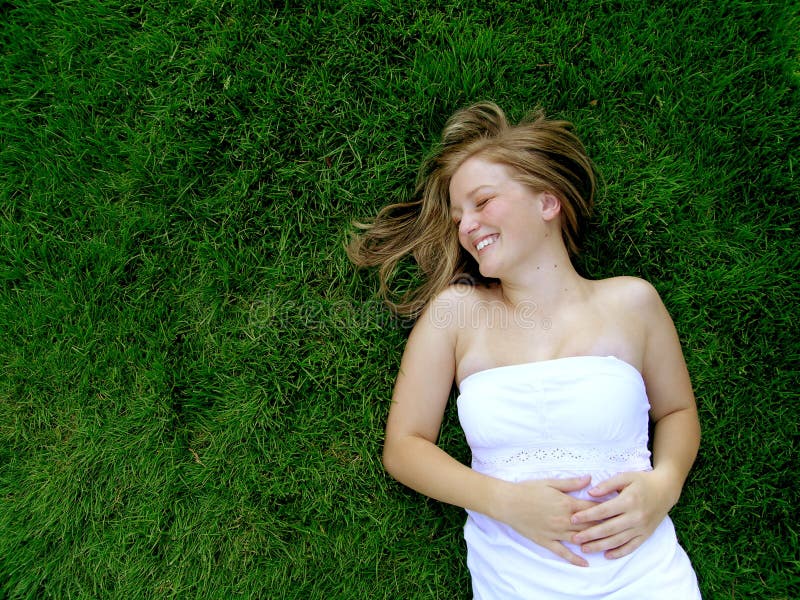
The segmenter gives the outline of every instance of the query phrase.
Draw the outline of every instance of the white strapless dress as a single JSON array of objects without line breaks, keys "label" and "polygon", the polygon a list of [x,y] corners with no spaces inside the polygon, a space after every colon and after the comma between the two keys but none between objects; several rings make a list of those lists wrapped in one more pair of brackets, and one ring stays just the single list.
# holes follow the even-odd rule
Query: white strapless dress
[{"label": "white strapless dress", "polygon": [[[472,469],[508,481],[569,477],[590,474],[594,485],[620,472],[651,470],[650,453],[647,447],[649,404],[642,376],[635,367],[614,357],[579,356],[494,368],[472,374],[461,381],[457,403],[459,419],[472,452]],[[543,599],[692,600],[700,598],[696,577],[685,551],[679,546],[671,520],[667,516],[652,534],[636,551],[620,559],[606,559],[602,553],[584,554],[578,545],[567,544],[570,550],[586,559],[590,567],[577,567],[517,533],[509,526],[470,510],[464,530],[474,597],[481,600]],[[587,499],[589,486],[573,496]]]}]

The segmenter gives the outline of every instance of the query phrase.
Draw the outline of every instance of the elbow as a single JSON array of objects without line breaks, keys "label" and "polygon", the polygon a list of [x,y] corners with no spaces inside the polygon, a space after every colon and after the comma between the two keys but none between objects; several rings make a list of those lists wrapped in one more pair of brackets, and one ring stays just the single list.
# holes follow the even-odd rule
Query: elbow
[{"label": "elbow", "polygon": [[409,485],[409,481],[414,480],[425,462],[422,456],[431,442],[413,433],[394,434],[385,438],[382,456],[382,464],[387,473],[402,484]]},{"label": "elbow", "polygon": [[382,464],[387,473],[396,480],[404,483],[409,470],[415,464],[414,441],[414,436],[393,434],[386,437],[384,443],[382,455]]},{"label": "elbow", "polygon": [[397,454],[394,450],[392,445],[387,441],[384,444],[382,456],[382,464],[387,473],[394,478],[397,479]]}]

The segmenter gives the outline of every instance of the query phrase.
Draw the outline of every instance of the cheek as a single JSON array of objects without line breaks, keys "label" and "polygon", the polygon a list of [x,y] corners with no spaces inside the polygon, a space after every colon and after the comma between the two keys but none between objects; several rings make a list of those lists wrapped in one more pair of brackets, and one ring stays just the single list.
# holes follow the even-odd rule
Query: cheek
[{"label": "cheek", "polygon": [[459,233],[458,236],[459,245],[468,252],[472,252],[473,249],[470,243],[467,235]]},{"label": "cheek", "polygon": [[502,224],[506,227],[511,227],[516,229],[529,227],[539,219],[535,204],[525,197],[520,197],[512,196],[504,201],[493,203],[492,206],[487,206],[486,214],[487,218],[498,224]]},{"label": "cheek", "polygon": [[506,203],[499,201],[494,201],[487,204],[483,211],[483,218],[490,222],[494,222],[505,219],[507,217],[508,207]]}]

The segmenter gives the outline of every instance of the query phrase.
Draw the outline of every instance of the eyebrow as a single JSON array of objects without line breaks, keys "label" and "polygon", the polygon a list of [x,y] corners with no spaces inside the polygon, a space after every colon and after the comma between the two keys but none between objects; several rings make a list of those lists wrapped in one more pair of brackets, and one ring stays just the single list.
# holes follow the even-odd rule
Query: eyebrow
[{"label": "eyebrow", "polygon": [[467,193],[467,197],[473,197],[479,194],[480,191],[485,188],[492,188],[493,186],[489,184],[483,184],[474,188],[469,192]]}]

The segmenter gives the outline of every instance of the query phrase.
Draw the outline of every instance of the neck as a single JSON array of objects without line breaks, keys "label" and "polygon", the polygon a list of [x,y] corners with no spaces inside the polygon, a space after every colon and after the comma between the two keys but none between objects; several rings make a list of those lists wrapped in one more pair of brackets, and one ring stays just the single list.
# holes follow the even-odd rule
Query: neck
[{"label": "neck", "polygon": [[579,292],[585,280],[576,271],[563,244],[545,251],[538,253],[536,257],[527,262],[514,272],[501,280],[502,293],[506,302],[513,307],[532,302],[543,310],[551,310]]}]

